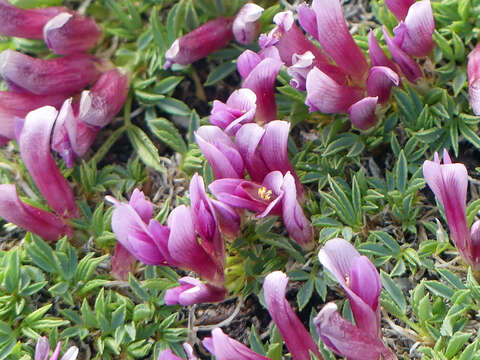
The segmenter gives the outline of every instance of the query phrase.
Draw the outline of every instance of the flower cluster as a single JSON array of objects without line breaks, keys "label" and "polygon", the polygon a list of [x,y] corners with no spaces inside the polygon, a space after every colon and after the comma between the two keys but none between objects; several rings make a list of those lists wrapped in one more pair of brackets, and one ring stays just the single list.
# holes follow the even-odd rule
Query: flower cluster
[{"label": "flower cluster", "polygon": [[146,264],[153,265],[167,265],[195,272],[207,282],[205,283],[191,277],[180,278],[180,287],[168,290],[165,296],[165,302],[170,305],[178,303],[184,306],[204,302],[214,302],[223,300],[226,294],[224,270],[225,258],[225,245],[221,234],[222,224],[226,224],[226,229],[234,232],[238,231],[239,221],[238,216],[233,209],[226,205],[210,199],[206,194],[203,179],[196,174],[191,180],[190,191],[191,206],[180,205],[173,210],[168,217],[166,226],[159,223],[153,216],[153,204],[146,199],[143,193],[136,189],[133,193],[128,204],[120,202],[110,196],[106,199],[115,204],[115,208],[112,217],[112,228],[120,245],[136,258]]},{"label": "flower cluster", "polygon": [[[29,111],[49,104],[60,110],[53,132],[52,148],[60,154],[70,168],[73,164],[74,158],[83,156],[93,142],[98,131],[110,122],[123,106],[128,90],[128,77],[116,69],[108,70],[107,62],[86,53],[101,37],[101,31],[93,20],[62,7],[57,7],[28,10],[18,8],[3,0],[0,3],[1,35],[43,39],[53,53],[66,56],[46,60],[32,57],[12,50],[6,50],[0,53],[0,74],[4,79],[10,91],[0,92],[0,144],[15,138],[14,118],[24,118]],[[77,94],[91,84],[95,84],[92,89],[83,91],[81,95],[69,98]]]},{"label": "flower cluster", "polygon": [[[58,342],[51,356],[49,358],[50,348],[49,340],[45,337],[40,337],[37,342],[35,350],[35,355],[34,360],[57,360],[60,353],[61,342]],[[78,348],[75,346],[68,348],[68,349],[60,359],[61,360],[76,360],[79,352]]]},{"label": "flower cluster", "polygon": [[[50,150],[54,150],[62,156],[68,167],[73,166],[74,156],[83,156],[93,142],[99,130],[110,122],[122,108],[128,91],[128,78],[117,69],[105,70],[105,62],[85,52],[100,39],[101,33],[94,21],[62,7],[27,10],[19,9],[5,1],[0,0],[0,34],[4,35],[43,39],[52,52],[65,56],[47,60],[34,58],[12,50],[6,50],[0,53],[0,74],[4,79],[9,90],[0,92],[0,143],[4,144],[11,139],[17,139],[22,159],[33,180],[51,208],[52,212],[41,209],[21,201],[17,194],[15,185],[9,184],[0,185],[0,216],[52,242],[65,235],[72,236],[72,230],[67,220],[79,215],[72,189],[58,168]],[[93,87],[74,97],[68,98],[93,83]]]},{"label": "flower cluster", "polygon": [[[379,300],[381,289],[381,284],[378,272],[368,258],[359,254],[352,245],[343,239],[338,238],[328,241],[319,253],[319,260],[332,274],[341,285],[347,295],[354,317],[355,325],[343,318],[338,311],[335,303],[327,303],[313,321],[318,334],[326,346],[338,355],[349,359],[376,360],[381,359],[392,360],[396,357],[381,341]],[[316,343],[293,310],[286,298],[288,277],[278,270],[266,276],[263,286],[263,290],[265,301],[268,311],[284,340],[293,360],[310,360],[313,353],[318,359],[322,359]],[[251,350],[244,345],[224,334],[220,327],[212,330],[211,337],[204,338],[202,345],[217,359],[254,360],[268,360],[268,358]],[[164,350],[158,360],[176,360],[181,359],[168,350]],[[191,346],[184,344],[189,360],[195,360]]]}]

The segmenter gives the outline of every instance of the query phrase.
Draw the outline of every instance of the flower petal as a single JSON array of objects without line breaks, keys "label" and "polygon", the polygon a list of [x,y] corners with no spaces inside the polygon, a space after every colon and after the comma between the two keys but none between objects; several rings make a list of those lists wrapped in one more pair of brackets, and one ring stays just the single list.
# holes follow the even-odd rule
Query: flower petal
[{"label": "flower petal", "polygon": [[247,45],[256,40],[260,26],[258,22],[259,19],[264,10],[262,7],[253,3],[247,3],[240,9],[235,18],[233,22],[232,29],[234,36],[236,41],[243,45]]},{"label": "flower petal", "polygon": [[67,349],[67,350],[61,358],[60,360],[76,360],[79,352],[79,349],[75,346],[73,346]]},{"label": "flower petal", "polygon": [[480,43],[474,49],[468,56],[468,60],[467,69],[469,88],[470,104],[475,115],[480,115],[480,52]]},{"label": "flower petal", "polygon": [[294,177],[288,172],[284,177],[284,181],[282,187],[284,193],[282,203],[283,220],[290,237],[302,246],[309,244],[313,238],[313,229],[311,224],[305,215],[297,199],[297,192]]},{"label": "flower petal", "polygon": [[234,237],[237,235],[240,229],[241,222],[241,218],[236,210],[232,207],[224,203],[214,199],[210,199],[217,215],[218,220],[220,229],[223,235],[228,235]]},{"label": "flower petal", "polygon": [[35,356],[34,360],[46,360],[48,356],[50,351],[50,347],[48,339],[46,336],[38,338],[35,350]]},{"label": "flower petal", "polygon": [[68,217],[73,217],[78,215],[78,211],[75,201],[75,197],[69,184],[58,168],[50,152],[50,137],[57,113],[53,107],[47,106],[32,111],[26,116],[24,124],[18,140],[21,156],[26,167],[38,188],[47,201],[50,206],[58,215]]},{"label": "flower petal", "polygon": [[335,113],[346,113],[350,106],[362,98],[362,89],[358,88],[339,84],[327,75],[317,68],[313,68],[308,74],[306,82],[307,95],[307,99],[305,103],[309,106],[309,112],[320,111],[326,114]]},{"label": "flower petal", "polygon": [[356,127],[362,130],[366,130],[372,127],[377,123],[377,119],[375,115],[375,111],[378,101],[378,97],[365,97],[352,105],[348,110],[350,118],[351,123]]},{"label": "flower petal", "polygon": [[378,307],[380,295],[382,288],[379,274],[377,270],[370,260],[365,256],[360,256],[352,259],[350,268],[348,274],[350,289],[356,294],[375,311]]},{"label": "flower petal", "polygon": [[343,318],[338,311],[335,303],[328,303],[322,309],[319,314],[314,320],[315,325],[318,333],[323,342],[333,351],[337,354],[350,360],[364,360],[395,359],[391,353],[376,336],[372,336]]},{"label": "flower petal", "polygon": [[32,94],[1,91],[0,94],[0,135],[8,139],[15,139],[14,122],[15,117],[21,118],[23,119],[31,111],[43,106],[50,105],[58,109],[59,109],[66,98],[64,95],[58,94],[45,96]]},{"label": "flower petal", "polygon": [[271,360],[251,350],[241,343],[224,334],[220,328],[215,328],[212,332],[212,337],[205,338],[202,343],[209,352],[214,355],[216,360]]},{"label": "flower petal", "polygon": [[408,56],[408,54],[398,47],[388,34],[384,26],[383,31],[387,45],[394,61],[398,64],[402,72],[408,80],[414,83],[423,75],[420,68],[416,62]]},{"label": "flower petal", "polygon": [[288,349],[295,360],[310,360],[310,352],[314,353],[317,357],[321,358],[316,343],[301,322],[286,299],[286,289],[288,282],[288,277],[280,271],[276,271],[269,274],[265,279],[263,286],[265,302],[270,315],[277,326],[285,342]]},{"label": "flower petal", "polygon": [[173,305],[178,304],[183,306],[187,306],[195,304],[218,302],[224,300],[227,293],[227,290],[223,287],[217,287],[204,283],[199,280],[192,277],[184,277],[179,279],[180,286],[166,290],[164,299],[166,305]]},{"label": "flower petal", "polygon": [[398,74],[390,68],[383,66],[373,66],[370,70],[366,85],[367,87],[367,92],[368,96],[373,97],[378,97],[378,103],[385,103],[389,98],[392,86],[398,86],[400,81]]},{"label": "flower petal", "polygon": [[462,164],[458,163],[441,165],[438,163],[426,160],[423,165],[423,175],[428,185],[444,208],[451,234],[456,246],[464,257],[467,255],[466,251],[469,241],[470,233],[466,221],[466,201],[468,182],[468,175],[466,167]]},{"label": "flower petal", "polygon": [[427,56],[431,52],[435,45],[432,38],[435,27],[432,8],[429,0],[422,0],[416,2],[410,6],[409,10],[404,22],[401,22],[394,30],[395,38],[394,40],[399,47],[409,55],[419,57]]},{"label": "flower petal", "polygon": [[246,124],[241,127],[236,134],[235,141],[236,146],[244,161],[247,170],[252,180],[258,182],[262,181],[269,171],[267,166],[260,154],[260,152],[258,148],[261,140],[265,133],[265,129],[255,123],[250,124]]},{"label": "flower petal", "polygon": [[245,79],[258,64],[262,61],[262,57],[256,53],[252,51],[247,49],[238,57],[237,62],[237,69],[242,79]]},{"label": "flower petal", "polygon": [[249,74],[245,79],[242,87],[251,89],[257,95],[257,108],[256,117],[259,121],[268,122],[277,118],[277,108],[274,95],[275,82],[278,74],[282,66],[282,62],[272,58],[266,58],[259,63]]},{"label": "flower petal", "polygon": [[153,204],[149,201],[145,197],[144,193],[136,188],[133,192],[131,196],[129,201],[129,205],[135,210],[142,220],[146,225],[152,219],[153,213]]},{"label": "flower petal", "polygon": [[113,69],[102,74],[90,91],[83,91],[80,100],[78,118],[84,123],[91,126],[100,128],[108,125],[121,110],[126,100],[129,86],[129,80],[127,74],[123,74],[117,69]]},{"label": "flower petal", "polygon": [[224,281],[224,276],[222,267],[212,260],[198,242],[194,226],[191,209],[183,205],[175,208],[170,214],[167,221],[170,231],[170,235],[168,241],[168,250],[171,257],[177,262],[177,266],[194,271],[201,276],[209,281],[214,285],[222,286]]},{"label": "flower petal", "polygon": [[243,178],[244,174],[244,163],[242,158],[228,135],[218,127],[214,126],[201,126],[195,133],[195,137],[198,145],[211,166],[216,179],[227,178]]},{"label": "flower petal", "polygon": [[34,39],[43,39],[43,28],[49,20],[61,12],[68,11],[65,7],[52,7],[37,9],[21,9],[11,4],[6,0],[0,0],[0,35],[11,37],[10,36]]},{"label": "flower petal", "polygon": [[368,39],[369,54],[371,62],[374,67],[380,66],[384,66],[389,68],[395,72],[399,72],[398,71],[397,67],[393,61],[388,58],[382,49],[372,30],[371,30],[369,34]]},{"label": "flower petal", "polygon": [[111,262],[112,273],[113,277],[117,279],[126,281],[128,279],[128,275],[132,270],[132,268],[136,261],[136,258],[123,246],[122,246],[120,242],[117,242]]},{"label": "flower petal", "polygon": [[100,74],[98,67],[99,60],[93,56],[88,54],[79,54],[46,60],[37,58],[33,58],[22,53],[11,50],[5,50],[0,55],[0,74],[5,80],[9,88],[17,92],[28,92],[39,95],[45,95],[62,94],[66,96],[70,96],[81,90],[96,80]]},{"label": "flower petal", "polygon": [[415,0],[385,0],[385,3],[388,8],[394,15],[398,20],[404,20],[407,15],[409,9],[415,2]]},{"label": "flower petal", "polygon": [[198,60],[203,58],[217,50],[227,45],[233,38],[232,26],[233,20],[229,18],[218,17],[200,26],[191,32],[175,40],[172,45],[165,54],[166,61],[164,65],[164,69],[168,68],[174,63],[185,65],[190,64]]},{"label": "flower petal", "polygon": [[85,52],[95,45],[101,36],[101,32],[94,20],[75,13],[62,12],[48,21],[43,28],[43,37],[46,44],[55,54],[66,55]]},{"label": "flower petal", "polygon": [[311,7],[315,11],[317,19],[318,35],[317,39],[326,53],[331,56],[338,66],[346,73],[357,79],[362,79],[365,73],[368,69],[368,64],[365,56],[353,39],[350,33],[344,17],[339,0],[314,0]]}]

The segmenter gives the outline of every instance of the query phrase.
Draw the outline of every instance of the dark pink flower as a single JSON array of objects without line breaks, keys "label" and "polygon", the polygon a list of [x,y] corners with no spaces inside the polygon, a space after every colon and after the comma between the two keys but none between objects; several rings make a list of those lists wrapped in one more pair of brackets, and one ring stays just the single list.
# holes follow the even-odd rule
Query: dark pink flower
[{"label": "dark pink flower", "polygon": [[66,12],[62,12],[48,21],[43,28],[43,38],[48,47],[56,54],[63,55],[67,55],[85,52],[95,45],[101,36],[101,31],[94,20],[75,13]]},{"label": "dark pink flower", "polygon": [[217,287],[201,281],[192,277],[184,277],[179,279],[180,286],[172,288],[167,290],[164,299],[166,305],[174,305],[178,304],[184,306],[203,303],[212,303],[224,300],[227,293],[227,290],[223,287]]},{"label": "dark pink flower", "polygon": [[233,20],[229,18],[224,18],[220,17],[206,23],[189,33],[175,40],[172,45],[165,54],[166,61],[164,65],[165,70],[175,63],[183,65],[190,64],[198,60],[227,45],[233,38],[232,26]]},{"label": "dark pink flower", "polygon": [[409,9],[415,2],[415,0],[385,0],[385,3],[388,8],[394,15],[398,20],[404,20],[407,15]]}]

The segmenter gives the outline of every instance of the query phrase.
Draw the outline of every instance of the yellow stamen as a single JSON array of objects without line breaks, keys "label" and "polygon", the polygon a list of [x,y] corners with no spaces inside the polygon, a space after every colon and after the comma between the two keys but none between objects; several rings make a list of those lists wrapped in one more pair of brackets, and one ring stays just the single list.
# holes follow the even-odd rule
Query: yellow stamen
[{"label": "yellow stamen", "polygon": [[267,188],[263,186],[264,187],[259,188],[258,190],[258,194],[262,200],[270,200],[272,193],[272,191],[271,190],[267,190]]}]

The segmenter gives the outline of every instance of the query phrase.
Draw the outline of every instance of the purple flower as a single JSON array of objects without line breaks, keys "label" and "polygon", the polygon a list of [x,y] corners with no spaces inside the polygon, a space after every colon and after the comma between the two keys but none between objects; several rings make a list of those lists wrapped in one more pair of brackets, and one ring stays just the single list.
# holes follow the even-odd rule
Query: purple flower
[{"label": "purple flower", "polygon": [[377,123],[377,119],[375,114],[375,110],[378,102],[378,97],[366,97],[351,105],[348,111],[352,125],[362,130],[366,130],[372,127]]},{"label": "purple flower", "polygon": [[280,60],[267,57],[259,62],[248,74],[245,78],[242,87],[247,88],[253,91],[257,98],[257,102],[256,119],[261,122],[268,122],[277,119],[277,108],[274,95],[275,82],[278,74],[283,64]]},{"label": "purple flower", "polygon": [[0,0],[0,35],[7,36],[11,36],[36,39],[41,39],[43,36],[43,28],[47,22],[61,12],[68,11],[68,9],[61,7],[51,7],[39,9],[21,9],[11,4],[6,0]]},{"label": "purple flower", "polygon": [[394,61],[400,68],[402,72],[408,80],[414,83],[422,76],[421,70],[418,64],[403,50],[398,46],[394,40],[392,40],[385,27],[383,27],[383,31],[387,45]]},{"label": "purple flower", "polygon": [[[181,360],[183,359],[177,356],[169,349],[168,349],[161,352],[157,360]],[[187,359],[190,360],[197,360],[197,357],[194,356],[192,347],[188,343],[184,343],[183,345],[185,353],[187,354]]]},{"label": "purple flower", "polygon": [[58,217],[52,213],[46,211],[35,207],[21,201],[18,196],[16,190],[15,185],[11,184],[0,184],[0,215],[3,219],[40,236],[48,241],[55,241],[64,236],[69,236],[73,235],[73,230]]},{"label": "purple flower", "polygon": [[215,328],[212,332],[210,337],[205,338],[202,342],[203,346],[212,354],[214,355],[217,360],[270,360],[270,359],[251,350],[248,347],[224,334],[220,328]]},{"label": "purple flower", "polygon": [[99,68],[100,60],[89,54],[79,54],[46,60],[33,58],[24,54],[11,50],[5,50],[0,55],[0,74],[5,80],[9,89],[16,92],[29,93],[40,95],[44,95],[63,94],[65,97],[70,96],[81,90],[96,80],[100,74]]},{"label": "purple flower", "polygon": [[236,90],[231,94],[225,104],[217,100],[214,100],[210,118],[210,123],[219,127],[224,130],[226,134],[233,136],[243,124],[253,122],[256,111],[256,95],[251,89],[241,88],[243,89]]},{"label": "purple flower", "polygon": [[41,193],[45,198],[50,207],[61,217],[73,217],[78,215],[78,211],[73,192],[68,182],[63,176],[56,164],[50,152],[50,138],[55,120],[57,116],[57,111],[52,107],[46,106],[30,112],[26,117],[23,126],[19,123],[19,129],[18,142],[20,150],[20,154],[27,169]]},{"label": "purple flower", "polygon": [[254,41],[257,36],[259,31],[260,25],[258,21],[262,14],[264,10],[263,8],[253,3],[246,3],[240,10],[237,14],[233,22],[232,29],[234,36],[236,41],[243,45],[247,45]]},{"label": "purple flower", "polygon": [[166,61],[164,65],[164,69],[168,69],[174,63],[185,65],[190,64],[198,60],[227,45],[233,38],[232,26],[233,20],[229,18],[224,18],[220,17],[206,23],[189,33],[175,40],[172,45],[165,54]]},{"label": "purple flower", "polygon": [[473,51],[468,55],[468,60],[467,69],[469,89],[470,101],[471,106],[474,114],[478,116],[480,113],[480,81],[479,83],[480,75],[480,45],[477,45]]},{"label": "purple flower", "polygon": [[[49,340],[45,337],[40,337],[37,341],[34,360],[57,360],[60,353],[61,342],[58,343],[51,356],[49,358],[50,349]],[[79,349],[75,346],[71,346],[73,347],[68,348],[60,360],[76,360],[78,355]]]},{"label": "purple flower", "polygon": [[227,290],[223,287],[218,287],[204,283],[199,280],[192,277],[184,277],[179,279],[180,286],[173,288],[167,290],[164,299],[166,305],[173,305],[178,304],[184,306],[203,303],[212,303],[224,300],[227,293]]},{"label": "purple flower", "polygon": [[23,118],[31,111],[43,106],[50,105],[59,109],[66,97],[62,95],[47,95],[49,96],[2,91],[0,94],[0,137],[3,137],[7,139],[15,139],[14,120],[16,117]]},{"label": "purple flower", "polygon": [[[323,49],[345,73],[358,80],[363,79],[364,75],[368,69],[368,64],[365,56],[354,40],[350,33],[344,17],[339,0],[313,0],[310,10],[307,6],[300,7],[299,14],[301,23],[321,45]],[[317,31],[315,33],[315,22]]]},{"label": "purple flower", "polygon": [[305,103],[309,106],[309,112],[320,111],[326,114],[337,113],[346,113],[350,107],[352,105],[363,97],[362,95],[363,91],[361,88],[340,84],[323,72],[317,68],[314,68],[308,73],[306,81],[307,98]]},{"label": "purple flower", "polygon": [[240,128],[235,137],[235,145],[242,157],[246,168],[252,180],[257,182],[261,182],[269,172],[277,170],[284,174],[291,172],[295,178],[298,194],[302,195],[302,187],[300,182],[288,157],[288,138],[290,127],[290,123],[286,121],[275,120],[265,125],[263,128],[257,124],[246,124]]},{"label": "purple flower", "polygon": [[431,52],[435,45],[432,38],[435,27],[432,8],[429,0],[421,0],[411,5],[405,20],[400,22],[398,26],[394,30],[395,37],[394,41],[398,47],[399,47],[409,55],[419,57],[427,56]]},{"label": "purple flower", "polygon": [[379,299],[382,287],[378,271],[368,258],[360,255],[352,245],[343,239],[338,238],[328,241],[319,253],[319,259],[323,266],[331,272],[347,294],[356,325],[351,324],[339,314],[335,304],[331,303],[326,305],[314,320],[319,335],[327,346],[331,348],[334,352],[349,359],[358,359],[358,352],[369,348],[368,357],[363,357],[367,360],[378,360],[382,354],[385,359],[393,359],[393,355],[383,344],[380,338],[380,314]]},{"label": "purple flower", "polygon": [[278,51],[281,59],[287,66],[291,66],[293,62],[292,58],[294,54],[303,54],[309,50],[314,56],[319,67],[325,64],[329,64],[328,57],[315,45],[310,41],[295,23],[292,12],[290,11],[284,11],[276,14],[273,19],[274,22],[277,26],[268,34],[262,34],[259,39],[259,44],[263,50],[264,49],[274,46]]},{"label": "purple flower", "polygon": [[43,28],[43,38],[48,47],[56,54],[63,55],[67,55],[85,52],[95,45],[101,36],[101,32],[94,20],[83,16],[76,13],[62,12],[48,21]]},{"label": "purple flower", "polygon": [[284,223],[290,236],[301,245],[305,245],[309,244],[313,237],[313,230],[311,224],[305,216],[301,207],[297,199],[297,194],[294,177],[288,172],[284,175],[279,171],[272,171],[259,183],[241,179],[235,179],[229,178],[217,180],[209,185],[210,190],[218,200],[235,208],[246,209],[256,213],[259,218],[269,215],[283,215]]},{"label": "purple flower", "polygon": [[68,168],[73,166],[75,157],[82,157],[88,150],[95,139],[99,130],[89,126],[79,120],[78,115],[79,109],[78,102],[72,104],[72,98],[70,98],[64,102],[64,103],[58,114],[54,129],[52,140],[52,149],[60,154]]},{"label": "purple flower", "polygon": [[103,127],[109,124],[113,119],[122,109],[127,97],[129,85],[129,80],[127,75],[122,73],[119,69],[112,69],[102,74],[90,91],[82,91],[79,107],[79,120],[88,125],[99,128]]},{"label": "purple flower", "polygon": [[444,149],[443,158],[443,163],[442,165],[436,152],[434,156],[434,161],[426,160],[423,165],[423,174],[427,183],[444,209],[452,238],[460,254],[466,262],[474,267],[479,267],[480,253],[478,238],[478,224],[475,224],[470,231],[468,227],[466,216],[466,202],[468,182],[468,175],[466,167],[460,163],[452,163],[447,151]]},{"label": "purple flower", "polygon": [[265,279],[263,286],[265,301],[269,313],[280,332],[293,359],[298,360],[311,360],[310,352],[316,355],[318,359],[322,359],[318,349],[317,345],[289,304],[285,297],[288,281],[288,277],[280,271],[276,271],[269,274]]},{"label": "purple flower", "polygon": [[195,133],[195,137],[198,145],[211,166],[216,179],[227,178],[244,178],[244,164],[243,159],[230,138],[223,130],[216,126],[201,126]]},{"label": "purple flower", "polygon": [[407,15],[409,9],[415,2],[415,0],[385,0],[385,3],[388,8],[394,15],[399,21],[404,20]]}]

